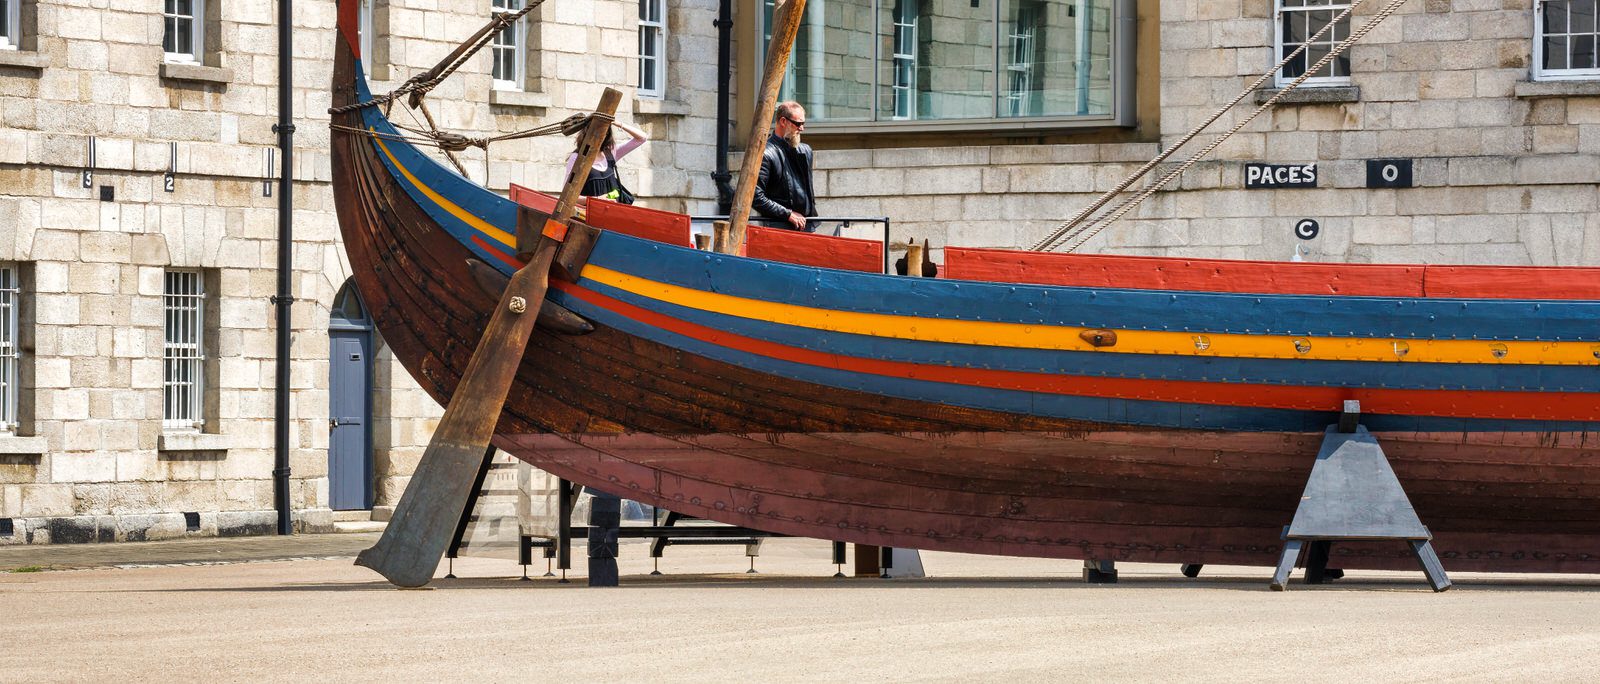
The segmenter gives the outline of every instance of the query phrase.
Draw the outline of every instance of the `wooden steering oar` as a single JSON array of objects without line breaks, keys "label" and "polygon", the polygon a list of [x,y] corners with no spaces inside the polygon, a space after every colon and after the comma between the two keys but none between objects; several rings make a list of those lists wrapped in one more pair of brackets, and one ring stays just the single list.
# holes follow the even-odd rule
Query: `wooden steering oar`
[{"label": "wooden steering oar", "polygon": [[[356,564],[374,569],[394,584],[404,587],[420,587],[430,582],[451,539],[496,426],[546,294],[551,265],[566,234],[567,223],[576,212],[576,202],[620,101],[620,92],[607,87],[580,138],[579,158],[574,162],[557,203],[555,214],[544,227],[536,227],[538,238],[525,265],[512,275],[483,335],[380,541],[357,556]],[[519,236],[527,233],[520,225]]]}]

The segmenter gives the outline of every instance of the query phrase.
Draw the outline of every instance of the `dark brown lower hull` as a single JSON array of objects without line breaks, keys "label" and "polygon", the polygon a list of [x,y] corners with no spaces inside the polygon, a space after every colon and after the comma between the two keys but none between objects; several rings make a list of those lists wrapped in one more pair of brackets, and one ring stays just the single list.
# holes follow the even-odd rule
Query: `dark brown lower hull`
[{"label": "dark brown lower hull", "polygon": [[[1120,433],[1033,433],[667,435],[501,435],[496,444],[559,476],[689,515],[788,534],[880,545],[989,554],[1159,562],[1270,565],[1278,559],[1280,529],[1290,521],[1321,435]],[[1600,511],[1592,504],[1600,494],[1600,470],[1571,458],[1580,452],[1518,444],[1514,437],[1499,445],[1462,443],[1457,435],[1379,435],[1449,570],[1600,572]],[[1336,545],[1337,565],[1350,568],[1416,568],[1402,543],[1372,543]]]}]

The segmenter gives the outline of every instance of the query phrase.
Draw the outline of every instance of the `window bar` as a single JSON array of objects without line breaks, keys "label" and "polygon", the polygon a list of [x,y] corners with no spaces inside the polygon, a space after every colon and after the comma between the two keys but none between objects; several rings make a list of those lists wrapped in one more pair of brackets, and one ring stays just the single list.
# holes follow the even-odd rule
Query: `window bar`
[{"label": "window bar", "polygon": [[203,348],[202,343],[204,293],[199,272],[173,271],[166,274],[166,302],[167,326],[165,356],[165,383],[166,387],[164,425],[169,429],[198,429],[203,423],[201,409]]}]

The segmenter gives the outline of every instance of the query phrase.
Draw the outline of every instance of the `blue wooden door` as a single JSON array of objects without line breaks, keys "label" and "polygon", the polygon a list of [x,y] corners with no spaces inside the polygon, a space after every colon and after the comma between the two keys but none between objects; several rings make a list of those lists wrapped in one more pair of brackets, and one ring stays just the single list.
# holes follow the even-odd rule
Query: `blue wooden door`
[{"label": "blue wooden door", "polygon": [[370,443],[370,394],[369,379],[371,334],[367,332],[331,331],[330,335],[329,444],[329,491],[330,507],[334,510],[364,510],[372,507],[372,459]]}]

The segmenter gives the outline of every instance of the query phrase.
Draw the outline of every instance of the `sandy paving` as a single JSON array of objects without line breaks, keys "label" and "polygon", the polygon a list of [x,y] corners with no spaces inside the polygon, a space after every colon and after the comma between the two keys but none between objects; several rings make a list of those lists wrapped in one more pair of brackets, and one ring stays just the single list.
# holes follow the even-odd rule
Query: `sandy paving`
[{"label": "sandy paving", "polygon": [[1333,585],[1269,592],[1266,568],[1209,568],[1199,581],[1182,578],[1173,567],[1124,564],[1119,586],[1086,586],[1073,562],[924,553],[932,580],[834,580],[825,542],[769,540],[753,576],[737,546],[669,548],[662,577],[643,576],[651,567],[641,544],[624,545],[624,587],[601,590],[547,580],[518,582],[514,563],[472,558],[456,564],[463,579],[438,581],[434,590],[398,592],[346,559],[0,574],[0,680],[336,680],[385,681],[493,679],[635,681],[735,679],[750,681],[1067,679],[1285,681],[1600,681],[1600,578],[1565,576],[1455,575],[1456,589],[1437,595],[1427,590],[1419,573],[1357,573]]}]

